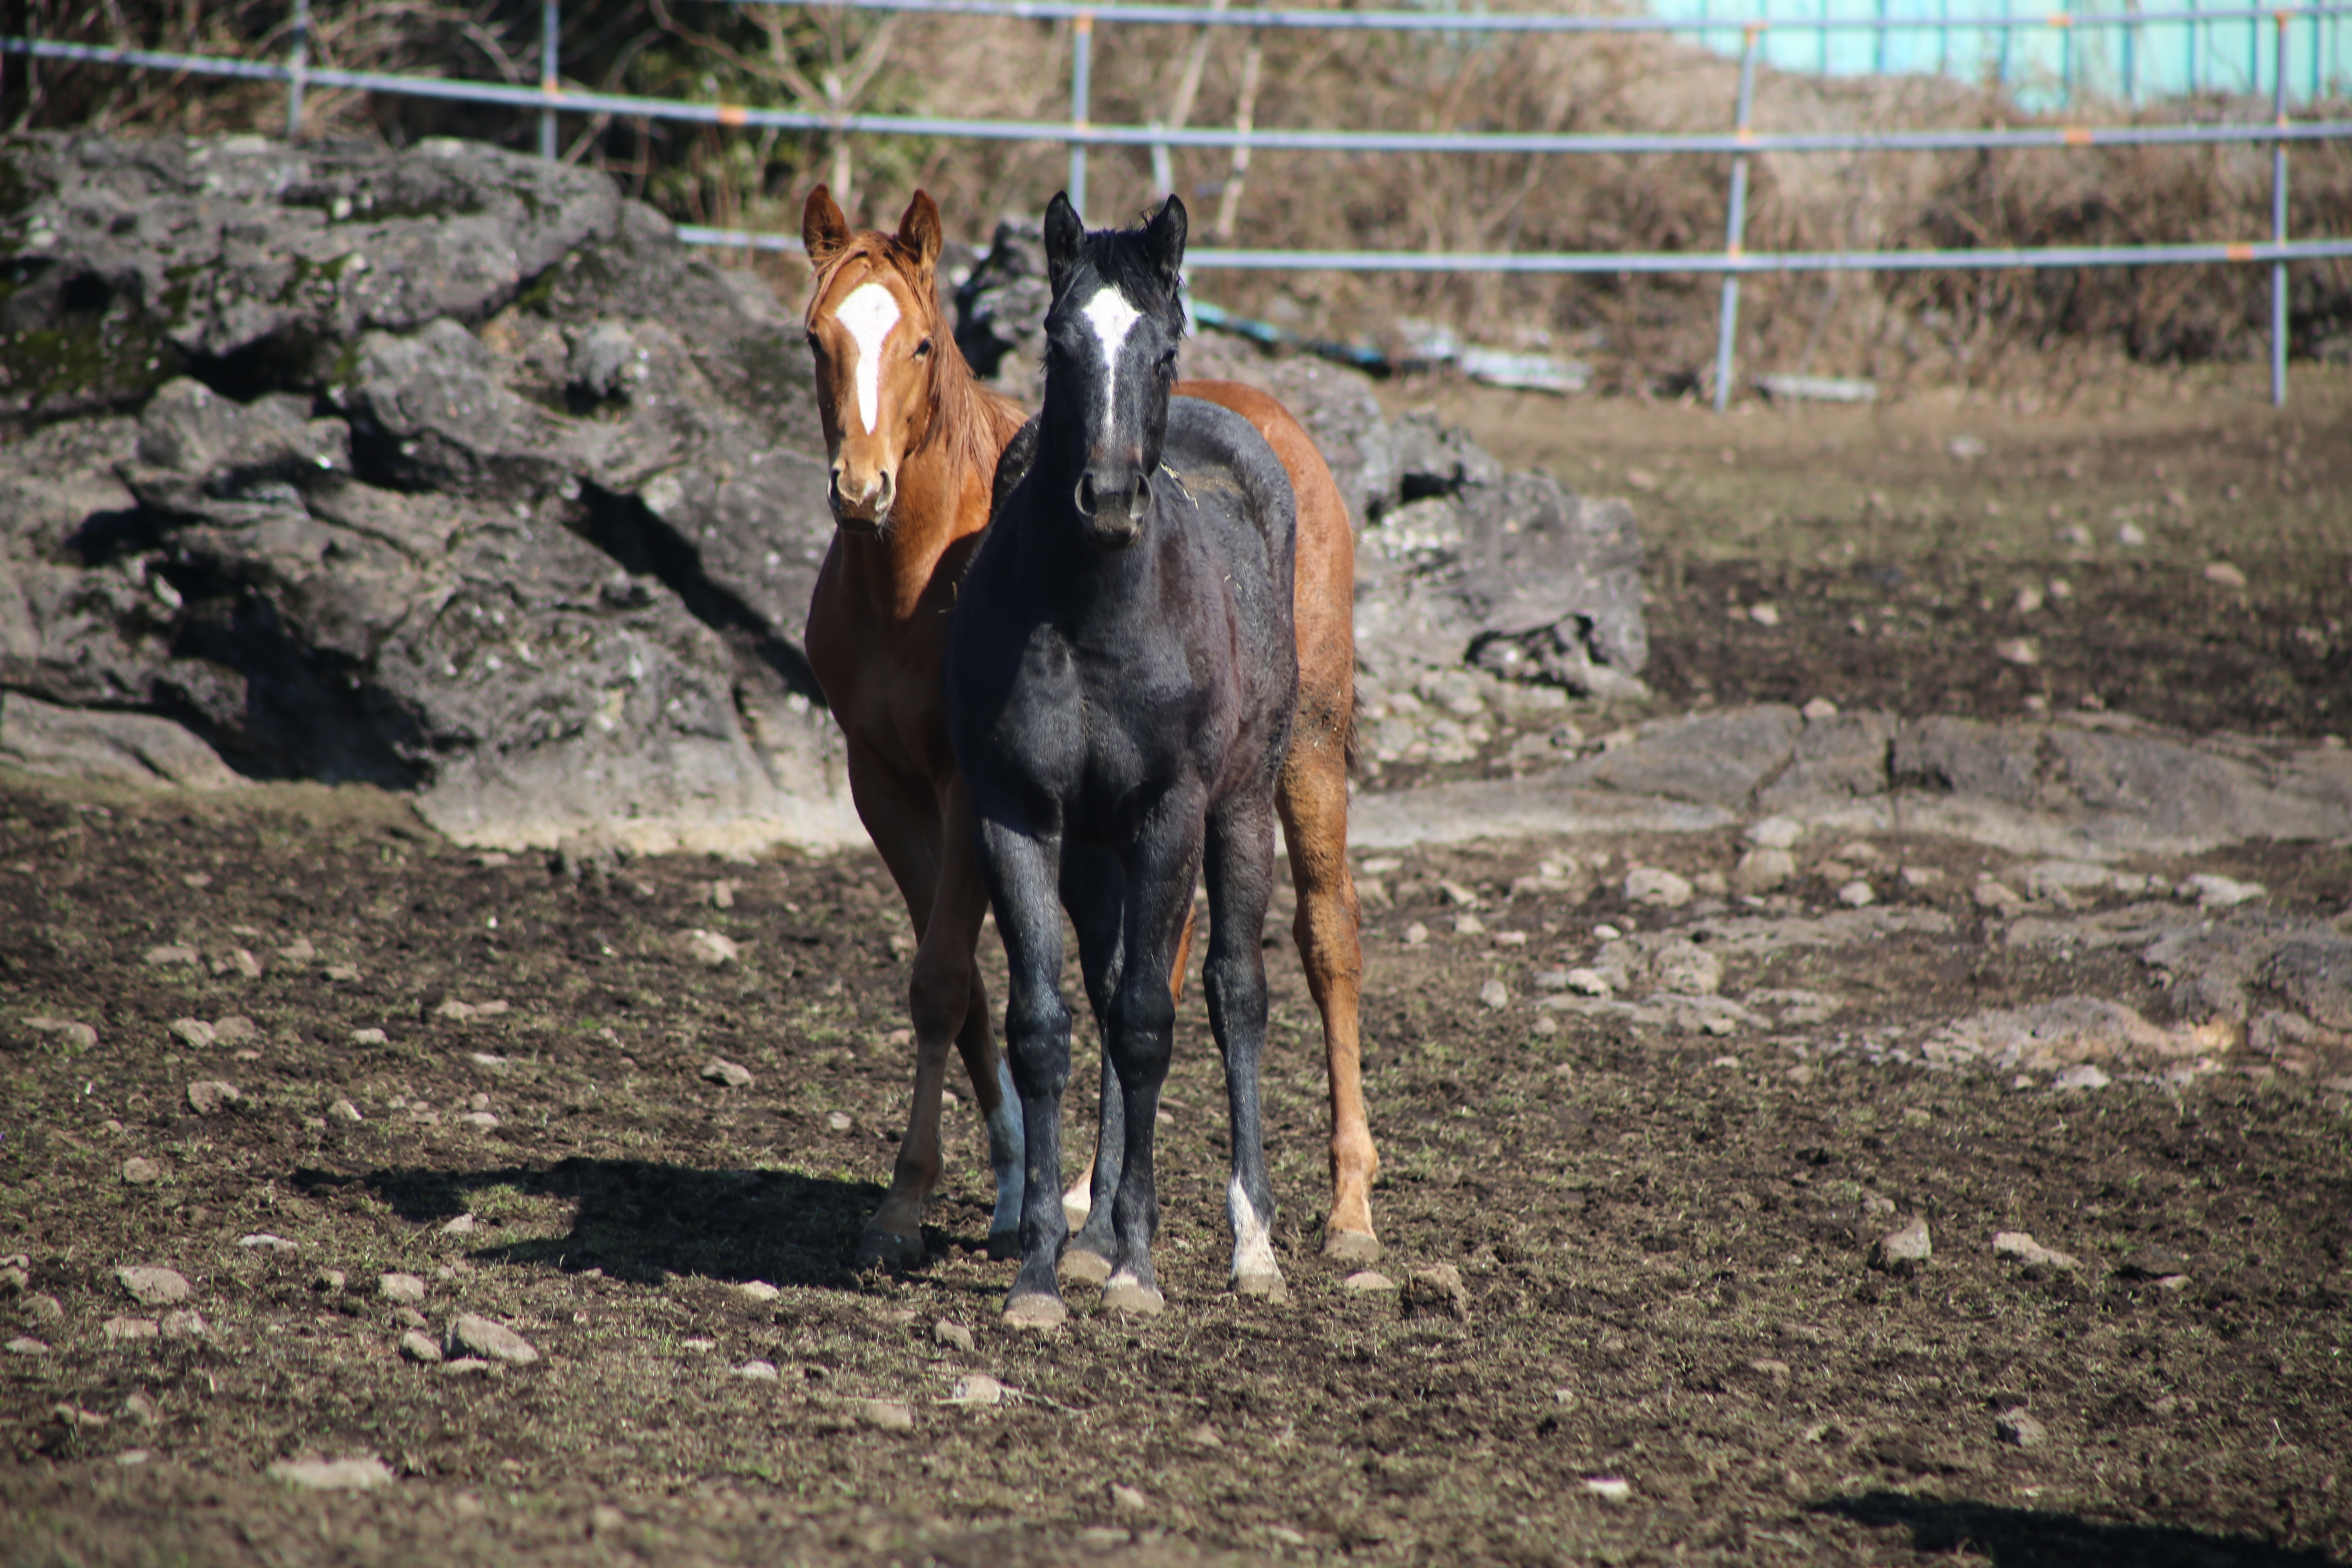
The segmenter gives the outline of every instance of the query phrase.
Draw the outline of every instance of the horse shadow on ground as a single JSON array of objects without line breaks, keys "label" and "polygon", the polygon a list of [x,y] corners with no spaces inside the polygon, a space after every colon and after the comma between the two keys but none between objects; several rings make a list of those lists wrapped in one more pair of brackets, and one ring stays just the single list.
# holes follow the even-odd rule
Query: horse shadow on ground
[{"label": "horse shadow on ground", "polygon": [[[356,1190],[373,1195],[412,1224],[442,1225],[469,1213],[479,1215],[469,1257],[478,1261],[505,1261],[650,1284],[674,1274],[731,1282],[761,1279],[782,1288],[855,1289],[858,1279],[851,1265],[861,1227],[884,1194],[881,1185],[776,1170],[692,1168],[653,1161],[572,1158],[552,1164],[458,1170],[394,1166],[350,1175],[308,1168],[295,1173],[295,1185],[315,1199]],[[552,1197],[573,1205],[572,1227],[564,1236],[499,1241],[501,1192],[508,1190],[530,1197]],[[934,1253],[954,1238],[932,1235]]]},{"label": "horse shadow on ground", "polygon": [[2316,1549],[2291,1550],[2243,1535],[2222,1535],[2179,1526],[2101,1522],[2062,1512],[2010,1508],[1969,1500],[1945,1500],[1882,1490],[1811,1503],[1806,1511],[1839,1517],[1872,1529],[1908,1528],[1914,1551],[1931,1553],[1971,1552],[1989,1560],[1994,1568],[2347,1568],[2341,1560]]}]

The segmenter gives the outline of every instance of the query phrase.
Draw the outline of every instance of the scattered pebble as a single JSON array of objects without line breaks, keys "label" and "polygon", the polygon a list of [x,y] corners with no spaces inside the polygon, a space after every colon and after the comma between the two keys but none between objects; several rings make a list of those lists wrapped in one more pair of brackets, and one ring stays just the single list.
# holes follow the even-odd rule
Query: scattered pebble
[{"label": "scattered pebble", "polygon": [[46,1342],[33,1337],[21,1335],[9,1339],[5,1347],[6,1353],[19,1355],[37,1355],[49,1353],[49,1347]]},{"label": "scattered pebble", "polygon": [[168,1026],[171,1033],[192,1048],[209,1048],[216,1043],[216,1031],[212,1024],[194,1017],[184,1017],[173,1021]]},{"label": "scattered pebble", "polygon": [[2209,563],[2203,570],[2203,576],[2208,582],[2226,588],[2242,590],[2248,586],[2248,580],[2242,570],[2226,561]]},{"label": "scattered pebble", "polygon": [[1973,900],[1979,908],[1990,910],[1998,910],[2014,908],[2024,903],[2022,896],[1999,881],[1987,880],[1979,882],[1972,890]]},{"label": "scattered pebble", "polygon": [[172,1305],[190,1300],[194,1289],[185,1277],[169,1268],[135,1266],[119,1268],[116,1273],[118,1280],[133,1300],[145,1306]]},{"label": "scattered pebble", "polygon": [[459,1314],[452,1321],[447,1336],[447,1349],[453,1352],[462,1350],[487,1359],[526,1365],[539,1359],[539,1352],[527,1340],[509,1327],[476,1314]]},{"label": "scattered pebble", "polygon": [[461,1356],[446,1361],[442,1364],[441,1371],[445,1375],[464,1376],[488,1373],[495,1369],[490,1361],[476,1356]]},{"label": "scattered pebble", "polygon": [[425,1283],[419,1276],[404,1273],[384,1273],[379,1277],[379,1294],[382,1299],[396,1303],[414,1305],[424,1301],[425,1294]]},{"label": "scattered pebble", "polygon": [[421,1331],[411,1330],[402,1334],[398,1342],[398,1352],[405,1360],[423,1364],[438,1364],[444,1361],[442,1347],[428,1335]]},{"label": "scattered pebble", "polygon": [[972,1331],[965,1325],[945,1319],[940,1319],[934,1325],[933,1335],[937,1343],[968,1353],[976,1352],[976,1341]]},{"label": "scattered pebble", "polygon": [[779,1288],[767,1281],[755,1279],[740,1283],[737,1288],[740,1292],[756,1301],[765,1302],[776,1300],[782,1294]]},{"label": "scattered pebble", "polygon": [[1613,994],[1613,986],[1608,978],[1594,969],[1580,967],[1568,970],[1564,976],[1565,988],[1579,994],[1597,997],[1608,997]]},{"label": "scattered pebble", "polygon": [[1618,1502],[1629,1500],[1633,1493],[1631,1484],[1623,1479],[1612,1477],[1586,1478],[1583,1484],[1588,1492],[1606,1501]]},{"label": "scattered pebble", "polygon": [[2072,1065],[2063,1069],[2052,1079],[2051,1088],[2058,1091],[2101,1089],[2109,1086],[2113,1080],[2109,1075],[2095,1064],[2086,1062]]},{"label": "scattered pebble", "polygon": [[751,1087],[755,1079],[750,1070],[740,1065],[721,1058],[713,1058],[700,1068],[699,1075],[702,1079],[733,1089],[746,1089]]},{"label": "scattered pebble", "polygon": [[1801,824],[1786,816],[1773,816],[1760,819],[1746,829],[1743,835],[1750,843],[1760,847],[1784,850],[1790,849],[1802,838],[1803,829]]},{"label": "scattered pebble", "polygon": [[191,1309],[176,1310],[164,1314],[160,1325],[162,1336],[168,1338],[206,1338],[209,1334],[209,1326],[197,1311]]},{"label": "scattered pebble", "polygon": [[240,1237],[238,1245],[245,1247],[284,1253],[289,1253],[298,1250],[299,1243],[268,1233],[255,1233]]},{"label": "scattered pebble", "polygon": [[1995,1255],[2027,1265],[2073,1270],[2080,1268],[2079,1259],[2070,1254],[2042,1246],[2028,1232],[1999,1232],[1992,1237],[1991,1247]]},{"label": "scattered pebble", "polygon": [[443,1235],[464,1235],[470,1234],[479,1228],[479,1221],[474,1214],[467,1212],[456,1216],[443,1224],[439,1228]]},{"label": "scattered pebble", "polygon": [[1946,443],[1946,449],[1953,458],[1965,461],[1983,457],[1989,449],[1986,441],[1970,434],[1962,433],[1951,437]]},{"label": "scattered pebble", "polygon": [[1997,640],[1994,646],[1995,657],[2003,662],[2024,667],[2036,667],[2042,661],[2037,639],[2031,637],[2015,637]]},{"label": "scattered pebble", "polygon": [[2047,1427],[2021,1406],[2002,1412],[1995,1418],[1995,1434],[2000,1442],[2023,1449],[2032,1449],[2045,1446],[2048,1440]]},{"label": "scattered pebble", "polygon": [[709,1338],[694,1337],[680,1341],[680,1348],[690,1352],[704,1353],[717,1349],[716,1342]]},{"label": "scattered pebble", "polygon": [[2239,881],[2215,873],[2195,873],[2178,884],[2173,890],[2175,898],[2194,900],[2203,909],[2224,909],[2263,899],[2268,895],[2263,885]]},{"label": "scattered pebble", "polygon": [[101,1332],[108,1341],[121,1342],[158,1338],[161,1331],[160,1324],[155,1319],[124,1316],[108,1319],[101,1326]]},{"label": "scattered pebble", "polygon": [[753,1359],[743,1363],[734,1369],[734,1375],[756,1381],[778,1381],[780,1376],[778,1369],[772,1363],[761,1359]]},{"label": "scattered pebble", "polygon": [[1915,1217],[1906,1225],[1878,1238],[1872,1246],[1867,1261],[1869,1267],[1896,1276],[1907,1275],[1925,1266],[1931,1259],[1932,1248],[1928,1226],[1924,1217]]},{"label": "scattered pebble", "polygon": [[1780,887],[1795,877],[1797,868],[1793,855],[1784,847],[1760,847],[1748,850],[1736,865],[1730,879],[1731,886],[1744,895],[1759,896]]},{"label": "scattered pebble", "polygon": [[340,1294],[347,1289],[348,1279],[343,1270],[326,1268],[318,1272],[311,1280],[311,1289],[323,1294]]},{"label": "scattered pebble", "polygon": [[485,1110],[468,1111],[457,1117],[457,1121],[483,1131],[494,1130],[500,1125],[499,1118],[494,1113]]},{"label": "scattered pebble", "polygon": [[845,1133],[851,1131],[855,1125],[855,1119],[848,1113],[837,1110],[828,1113],[826,1120],[827,1129],[837,1133]]},{"label": "scattered pebble", "polygon": [[697,928],[682,933],[677,939],[677,944],[685,955],[706,967],[715,969],[738,962],[740,955],[740,945],[728,936]]},{"label": "scattered pebble", "polygon": [[125,1398],[121,1407],[123,1415],[137,1425],[151,1426],[158,1424],[162,1417],[161,1407],[153,1398],[142,1390],[134,1392]]},{"label": "scattered pebble", "polygon": [[331,982],[349,984],[357,982],[362,979],[362,972],[355,966],[345,964],[331,964],[324,967],[322,973],[325,978]]},{"label": "scattered pebble", "polygon": [[1835,702],[1824,697],[1816,696],[1803,704],[1800,710],[1801,716],[1810,722],[1816,722],[1838,716],[1840,710]]},{"label": "scattered pebble", "polygon": [[1478,999],[1482,1005],[1490,1010],[1501,1010],[1507,1008],[1510,1002],[1510,994],[1506,984],[1499,978],[1488,978],[1481,987]]},{"label": "scattered pebble", "polygon": [[185,1092],[187,1103],[194,1111],[200,1115],[210,1115],[242,1100],[241,1093],[232,1085],[221,1080],[199,1080],[189,1085]]},{"label": "scattered pebble", "polygon": [[293,943],[277,949],[277,956],[289,963],[299,964],[306,964],[314,961],[318,956],[316,949],[307,937],[298,937]]},{"label": "scattered pebble", "polygon": [[261,963],[249,949],[237,947],[231,950],[226,957],[226,966],[245,979],[258,979],[264,972]]},{"label": "scattered pebble", "polygon": [[1475,913],[1463,912],[1453,917],[1453,930],[1456,935],[1471,936],[1486,934],[1487,928]]},{"label": "scattered pebble", "polygon": [[349,1043],[355,1046],[378,1046],[389,1044],[388,1036],[384,1030],[379,1027],[367,1027],[352,1031],[348,1037]]},{"label": "scattered pebble", "polygon": [[25,1019],[26,1026],[37,1034],[58,1036],[69,1049],[88,1050],[95,1047],[99,1037],[96,1030],[89,1025],[76,1021],[47,1016],[37,1016]]},{"label": "scattered pebble", "polygon": [[163,1166],[155,1160],[134,1156],[123,1161],[121,1172],[122,1180],[129,1184],[150,1184],[160,1181],[165,1173]]},{"label": "scattered pebble", "polygon": [[1856,908],[1866,907],[1877,901],[1874,890],[1868,881],[1858,879],[1843,884],[1838,889],[1836,896],[1841,903]]},{"label": "scattered pebble", "polygon": [[2118,545],[2127,548],[2137,548],[2145,545],[2148,541],[2145,531],[2134,522],[2126,521],[2118,527],[2116,533],[2116,541]]},{"label": "scattered pebble", "polygon": [[1439,1264],[1410,1270],[1402,1295],[1403,1310],[1407,1315],[1446,1316],[1466,1322],[1470,1316],[1470,1298],[1458,1268],[1451,1264]]},{"label": "scattered pebble", "polygon": [[199,962],[198,953],[194,947],[183,944],[163,944],[149,948],[144,955],[144,961],[148,965],[160,967],[180,964],[194,965]]},{"label": "scattered pebble", "polygon": [[914,1424],[911,1407],[904,1402],[880,1399],[853,1399],[845,1402],[847,1412],[863,1424],[880,1430],[904,1432],[912,1431]]},{"label": "scattered pebble", "polygon": [[1150,1511],[1154,1506],[1151,1499],[1139,1489],[1114,1481],[1108,1488],[1111,1507],[1117,1512],[1141,1513]]},{"label": "scattered pebble", "polygon": [[251,1018],[241,1015],[231,1015],[214,1021],[211,1026],[215,1040],[219,1043],[232,1046],[244,1044],[257,1038],[260,1033],[258,1026]]},{"label": "scattered pebble", "polygon": [[947,1403],[968,1406],[989,1407],[1003,1403],[1010,1391],[1000,1382],[987,1373],[971,1373],[960,1376],[950,1389]]},{"label": "scattered pebble", "polygon": [[347,1098],[338,1098],[329,1108],[328,1114],[330,1118],[355,1123],[362,1120],[362,1114],[354,1103]]},{"label": "scattered pebble", "polygon": [[1906,865],[1900,868],[1899,879],[1906,888],[1916,889],[1927,888],[1942,880],[1943,873],[1936,868]]},{"label": "scattered pebble", "polygon": [[1551,1013],[1538,1013],[1530,1022],[1529,1026],[1534,1035],[1548,1037],[1557,1034],[1560,1027],[1559,1022]]},{"label": "scattered pebble", "polygon": [[268,1467],[267,1475],[287,1484],[310,1490],[361,1490],[391,1484],[394,1474],[382,1460],[373,1458],[354,1458],[332,1460],[317,1458],[278,1462]]},{"label": "scattered pebble", "polygon": [[1402,938],[1405,945],[1414,947],[1425,945],[1431,937],[1427,925],[1418,921],[1407,924]]},{"label": "scattered pebble", "polygon": [[1349,1274],[1341,1280],[1341,1289],[1347,1291],[1360,1293],[1377,1293],[1393,1291],[1398,1288],[1396,1282],[1388,1276],[1376,1270],[1365,1269]]},{"label": "scattered pebble", "polygon": [[1624,896],[1628,902],[1644,906],[1679,908],[1692,901],[1696,892],[1691,883],[1675,873],[1656,868],[1637,867],[1628,874],[1623,884]]}]

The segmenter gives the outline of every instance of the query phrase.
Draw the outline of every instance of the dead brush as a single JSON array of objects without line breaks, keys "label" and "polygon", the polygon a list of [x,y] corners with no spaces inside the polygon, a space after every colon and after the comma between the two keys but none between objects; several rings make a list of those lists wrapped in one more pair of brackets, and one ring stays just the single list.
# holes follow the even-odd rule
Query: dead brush
[{"label": "dead brush", "polygon": [[[1111,26],[1096,33],[1090,118],[1106,122],[1414,130],[1689,132],[1731,125],[1737,62],[1662,36],[1326,34]],[[2259,353],[2269,304],[2258,269],[2216,267],[1754,277],[1744,284],[1738,353],[1742,369],[1868,374],[1890,385],[1989,383],[2123,358],[2163,363]],[[1728,158],[1711,156],[1374,155],[1171,148],[1164,165],[1176,190],[1206,216],[1210,241],[1301,249],[1715,251],[1723,247]],[[1751,168],[1749,250],[1993,247],[2254,238],[2269,234],[2269,148],[2245,145],[1981,153],[1762,154]],[[1065,23],[737,6],[696,0],[579,0],[565,6],[564,79],[595,89],[698,100],[1050,121],[1067,115],[1071,28]],[[787,232],[808,185],[826,179],[856,223],[897,212],[919,185],[937,195],[952,229],[982,240],[999,215],[1034,216],[1068,175],[1061,145],[861,138],[567,117],[562,155],[600,164],[680,220]],[[1711,371],[1717,281],[1709,275],[1541,277],[1216,273],[1194,278],[1204,297],[1315,335],[1394,341],[1402,319],[1434,318],[1479,341],[1555,347],[1595,363],[1602,384],[1642,395],[1697,389]],[[521,82],[536,69],[538,6],[518,0],[373,6],[351,1],[313,9],[315,63]],[[209,134],[279,129],[282,89],[10,60],[13,125]],[[1818,78],[1764,70],[1754,121],[1766,131],[2035,124],[1998,89],[1929,77]],[[119,0],[102,9],[30,0],[27,30],[46,36],[279,58],[287,47],[286,13]],[[313,89],[305,131],[404,142],[431,133],[534,145],[535,117],[504,110]],[[2352,146],[2298,145],[2290,155],[2291,232],[2352,233]],[[2307,354],[2352,329],[2352,266],[2299,263],[2291,273],[2294,351]],[[1139,212],[1160,196],[1149,149],[1093,149],[1089,205],[1097,219]],[[2143,110],[2084,102],[2068,118],[2083,122],[2267,117],[2269,104],[2210,97]],[[765,262],[796,288],[798,268]]]}]

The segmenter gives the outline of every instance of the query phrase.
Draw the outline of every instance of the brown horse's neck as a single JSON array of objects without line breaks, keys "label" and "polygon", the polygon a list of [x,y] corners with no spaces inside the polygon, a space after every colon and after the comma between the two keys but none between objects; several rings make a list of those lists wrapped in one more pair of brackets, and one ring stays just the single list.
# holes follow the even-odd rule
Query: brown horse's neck
[{"label": "brown horse's neck", "polygon": [[895,620],[912,616],[931,584],[942,557],[958,541],[978,533],[987,523],[992,483],[998,457],[1026,417],[1018,405],[982,385],[942,331],[930,414],[923,442],[901,460],[888,528],[877,537],[844,535],[845,559],[869,601]]}]

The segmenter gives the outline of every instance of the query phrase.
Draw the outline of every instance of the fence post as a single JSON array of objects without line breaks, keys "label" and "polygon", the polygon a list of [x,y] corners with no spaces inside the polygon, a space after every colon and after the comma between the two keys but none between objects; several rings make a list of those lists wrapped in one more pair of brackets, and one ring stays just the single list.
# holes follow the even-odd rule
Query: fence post
[{"label": "fence post", "polygon": [[[2288,342],[2288,307],[2287,266],[2284,260],[2275,260],[2272,269],[2272,399],[2274,405],[2284,407],[2286,402],[2286,363]],[[2283,245],[2288,234],[2287,143],[2283,137],[2273,144],[2273,238]],[[2277,36],[2274,109],[2276,124],[2283,132],[2288,124],[2287,93],[2289,12],[2283,7],[2275,13]]]},{"label": "fence post", "polygon": [[310,18],[310,0],[296,0],[289,66],[289,90],[286,113],[285,138],[290,142],[299,138],[306,81]]},{"label": "fence post", "polygon": [[1069,155],[1068,198],[1083,221],[1087,208],[1087,151],[1082,137],[1088,124],[1091,68],[1091,45],[1094,19],[1092,14],[1081,14],[1073,20],[1072,134]]},{"label": "fence post", "polygon": [[[1713,406],[1717,414],[1727,411],[1730,395],[1740,275],[1735,270],[1726,270],[1723,282]],[[1750,135],[1756,58],[1762,24],[1751,23],[1746,26],[1738,96],[1735,136],[1744,142]],[[1734,155],[1727,214],[1727,259],[1736,263],[1742,254],[1748,176],[1748,155],[1740,153]]]},{"label": "fence post", "polygon": [[[541,23],[541,91],[551,100],[560,92],[559,68],[560,0],[543,0]],[[551,161],[557,157],[557,114],[552,106],[541,109],[539,120],[539,154],[542,159]]]}]

